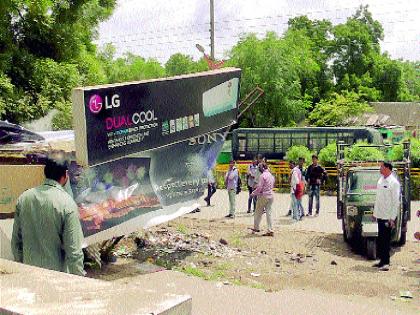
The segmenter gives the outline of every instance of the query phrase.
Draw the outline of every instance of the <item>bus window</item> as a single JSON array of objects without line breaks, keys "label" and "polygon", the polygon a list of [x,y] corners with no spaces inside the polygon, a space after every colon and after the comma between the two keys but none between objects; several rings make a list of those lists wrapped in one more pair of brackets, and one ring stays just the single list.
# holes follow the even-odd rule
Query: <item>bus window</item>
[{"label": "bus window", "polygon": [[246,147],[246,139],[239,139],[239,151],[245,151]]},{"label": "bus window", "polygon": [[317,133],[313,133],[310,135],[310,139],[309,144],[310,148],[308,149],[318,151],[324,147],[325,145],[325,139],[324,135]]},{"label": "bus window", "polygon": [[257,139],[256,135],[250,135],[249,133],[248,137],[247,146],[247,150],[250,151],[258,151],[258,137]]},{"label": "bus window", "polygon": [[301,145],[306,146],[307,144],[308,134],[306,133],[299,132],[297,133],[292,133],[292,145]]},{"label": "bus window", "polygon": [[259,150],[262,151],[268,151],[270,152],[274,150],[274,134],[260,134],[259,137]]}]

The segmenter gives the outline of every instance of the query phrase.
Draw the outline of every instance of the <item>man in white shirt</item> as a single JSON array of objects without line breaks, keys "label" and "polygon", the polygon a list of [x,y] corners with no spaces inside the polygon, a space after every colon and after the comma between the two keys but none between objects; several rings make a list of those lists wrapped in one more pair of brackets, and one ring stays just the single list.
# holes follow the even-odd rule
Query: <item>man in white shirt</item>
[{"label": "man in white shirt", "polygon": [[377,184],[377,190],[374,208],[374,216],[378,223],[378,252],[380,260],[381,261],[373,266],[380,268],[380,270],[385,271],[389,270],[390,258],[390,249],[391,233],[396,221],[400,205],[400,184],[392,173],[392,165],[384,161],[381,165],[380,170],[381,176]]}]

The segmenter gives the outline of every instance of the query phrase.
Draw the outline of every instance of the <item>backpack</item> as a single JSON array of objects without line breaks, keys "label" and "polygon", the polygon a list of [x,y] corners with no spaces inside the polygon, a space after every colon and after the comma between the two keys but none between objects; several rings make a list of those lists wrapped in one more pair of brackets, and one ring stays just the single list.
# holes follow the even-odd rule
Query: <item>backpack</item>
[{"label": "backpack", "polygon": [[242,184],[241,178],[238,172],[238,177],[236,190],[236,194],[239,194],[241,192],[241,188]]},{"label": "backpack", "polygon": [[304,194],[305,186],[305,184],[301,175],[299,183],[296,186],[295,197],[300,200]]}]

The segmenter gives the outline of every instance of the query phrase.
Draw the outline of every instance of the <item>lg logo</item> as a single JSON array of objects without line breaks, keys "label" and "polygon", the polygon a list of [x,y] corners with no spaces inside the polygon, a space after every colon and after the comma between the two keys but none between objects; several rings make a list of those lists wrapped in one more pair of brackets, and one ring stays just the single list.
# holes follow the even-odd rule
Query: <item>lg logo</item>
[{"label": "lg logo", "polygon": [[116,108],[120,106],[120,101],[119,96],[118,94],[112,95],[110,103],[108,96],[105,96],[104,101],[103,103],[102,97],[96,94],[90,97],[89,102],[89,108],[92,113],[97,114],[102,110],[103,104],[105,107],[105,109],[109,109]]}]

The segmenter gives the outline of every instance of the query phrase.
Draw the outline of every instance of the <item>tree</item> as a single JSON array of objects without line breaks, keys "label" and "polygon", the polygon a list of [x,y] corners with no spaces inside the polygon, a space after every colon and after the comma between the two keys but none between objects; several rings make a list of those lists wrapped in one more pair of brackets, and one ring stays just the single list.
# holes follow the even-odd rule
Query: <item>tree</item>
[{"label": "tree", "polygon": [[[116,0],[84,0],[76,1],[64,0],[60,1],[46,0],[3,0],[0,9],[0,75],[1,79],[0,104],[7,104],[0,112],[0,119],[6,119],[17,123],[42,116],[49,110],[70,101],[70,92],[73,87],[80,84],[104,81],[96,61],[96,49],[92,41],[96,35],[96,25],[110,15],[115,5]],[[100,75],[94,75],[96,70]]]},{"label": "tree", "polygon": [[316,126],[338,126],[343,124],[345,120],[353,116],[357,116],[367,112],[372,111],[371,107],[365,102],[360,100],[360,96],[353,92],[347,92],[343,95],[334,93],[330,99],[321,100],[315,107],[308,117],[310,123]]},{"label": "tree", "polygon": [[399,99],[403,101],[420,101],[420,61],[413,62],[405,61],[406,62],[400,61],[396,61],[400,64],[402,71],[402,79],[404,83],[399,94]]},{"label": "tree", "polygon": [[336,25],[332,31],[334,38],[330,50],[332,63],[332,68],[337,84],[337,92],[344,90],[359,92],[359,86],[356,80],[362,77],[372,69],[374,63],[374,59],[380,54],[380,48],[379,41],[383,39],[383,29],[381,25],[378,21],[373,20],[372,16],[367,6],[361,6],[353,16],[347,19],[346,23]]},{"label": "tree", "polygon": [[331,46],[332,24],[330,21],[324,20],[311,20],[306,16],[299,16],[288,21],[288,31],[294,31],[299,30],[304,32],[307,37],[311,39],[312,43],[311,47],[315,59],[320,69],[314,78],[302,77],[300,78],[302,87],[302,95],[306,93],[312,96],[313,102],[319,102],[322,98],[326,97],[333,87],[332,74],[327,63],[330,57],[329,48]]},{"label": "tree", "polygon": [[240,122],[241,126],[259,127],[282,126],[294,125],[303,119],[307,109],[311,106],[311,99],[302,94],[301,77],[314,77],[314,72],[319,71],[319,67],[313,57],[311,47],[311,42],[303,31],[289,31],[283,38],[279,38],[275,33],[270,32],[261,40],[252,34],[245,36],[232,49],[230,53],[230,60],[225,64],[242,68],[241,89],[241,95],[246,95],[258,85],[264,90],[265,94],[248,113],[244,114],[244,119]]},{"label": "tree", "polygon": [[190,73],[194,71],[194,62],[191,56],[189,56],[179,53],[178,53],[171,56],[165,65],[165,69],[167,74],[170,76]]}]

